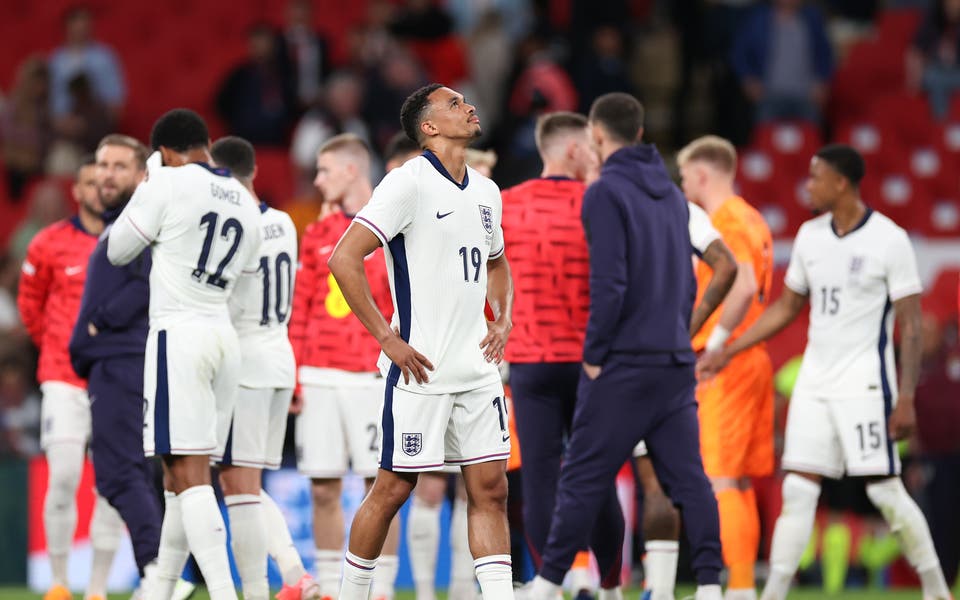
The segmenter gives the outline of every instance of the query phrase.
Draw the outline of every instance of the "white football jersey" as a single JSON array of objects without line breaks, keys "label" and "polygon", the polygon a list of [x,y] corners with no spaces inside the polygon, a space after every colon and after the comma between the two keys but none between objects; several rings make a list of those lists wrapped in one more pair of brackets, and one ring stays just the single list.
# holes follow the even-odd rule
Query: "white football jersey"
[{"label": "white football jersey", "polygon": [[713,226],[709,216],[702,208],[695,204],[688,201],[689,214],[688,225],[691,244],[698,255],[702,256],[710,245],[713,242],[721,238],[720,234]]},{"label": "white football jersey", "polygon": [[241,386],[252,388],[294,388],[296,381],[295,359],[288,335],[288,328],[295,278],[297,255],[297,231],[288,214],[261,204],[260,228],[262,241],[256,260],[259,269],[255,272],[245,271],[237,282],[229,301],[231,317],[239,338],[242,359]]},{"label": "white football jersey", "polygon": [[808,339],[796,387],[805,393],[829,397],[876,395],[893,400],[898,392],[892,340],[894,316],[892,302],[922,292],[914,251],[906,232],[885,216],[869,210],[861,224],[842,237],[836,236],[830,213],[803,223],[797,234],[785,279],[785,285],[795,292],[809,296],[810,320]]},{"label": "white football jersey", "polygon": [[236,280],[245,268],[256,270],[256,253],[260,245],[260,214],[254,197],[224,169],[215,169],[204,164],[194,163],[178,167],[155,168],[138,188],[111,230],[108,240],[108,258],[114,264],[125,264],[131,261],[148,245],[152,247],[152,267],[150,275],[150,327],[155,330],[196,318],[229,319],[227,301]]},{"label": "white football jersey", "polygon": [[392,322],[406,341],[433,363],[435,370],[428,373],[429,383],[420,385],[411,376],[409,384],[405,384],[398,368],[382,353],[378,366],[391,383],[396,380],[398,388],[417,393],[444,394],[468,391],[499,381],[497,365],[486,361],[479,345],[488,332],[484,312],[487,288],[487,261],[504,254],[504,240],[501,226],[502,210],[500,191],[496,184],[469,167],[462,186],[455,182],[432,152],[425,153],[390,172],[376,188],[368,205],[358,213],[354,221],[369,228],[383,244],[395,309]]}]

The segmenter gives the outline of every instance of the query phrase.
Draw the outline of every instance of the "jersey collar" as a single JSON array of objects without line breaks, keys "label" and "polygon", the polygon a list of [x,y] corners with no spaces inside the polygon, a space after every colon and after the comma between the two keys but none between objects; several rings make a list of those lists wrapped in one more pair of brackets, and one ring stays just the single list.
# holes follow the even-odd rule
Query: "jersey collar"
[{"label": "jersey collar", "polygon": [[843,235],[840,235],[837,231],[832,217],[831,215],[830,226],[832,231],[837,238],[843,239],[864,226],[874,211],[868,206],[867,206],[864,214],[860,221],[849,231]]},{"label": "jersey collar", "polygon": [[574,179],[570,177],[561,175],[554,175],[550,176],[542,177],[539,179],[550,181],[574,181]]},{"label": "jersey collar", "polygon": [[76,214],[69,218],[69,222],[78,230],[83,233],[96,237],[96,235],[86,229],[83,224],[78,214]]},{"label": "jersey collar", "polygon": [[267,203],[262,201],[261,201],[259,205],[259,209],[261,213],[261,214],[266,213],[269,207]]},{"label": "jersey collar", "polygon": [[462,184],[457,182],[446,169],[436,155],[428,149],[423,151],[422,156],[426,158],[440,174],[449,180],[461,190],[465,190],[469,183],[468,173],[465,171]]},{"label": "jersey collar", "polygon": [[215,175],[223,177],[231,177],[231,172],[229,169],[220,167],[214,167],[204,162],[196,162],[195,164],[207,170]]}]

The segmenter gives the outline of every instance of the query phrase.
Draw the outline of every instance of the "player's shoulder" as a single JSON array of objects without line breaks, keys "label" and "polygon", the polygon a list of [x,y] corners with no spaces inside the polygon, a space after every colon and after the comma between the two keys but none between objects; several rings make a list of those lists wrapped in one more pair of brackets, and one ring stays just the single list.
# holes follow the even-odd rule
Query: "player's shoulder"
[{"label": "player's shoulder", "polygon": [[295,225],[289,214],[285,211],[265,205],[265,203],[261,203],[261,209],[264,218],[282,225],[285,229],[294,230],[296,229]]},{"label": "player's shoulder", "polygon": [[871,210],[869,217],[864,227],[874,232],[882,234],[893,234],[899,236],[907,236],[906,230],[900,226],[888,216],[875,210]]},{"label": "player's shoulder", "polygon": [[62,244],[64,239],[73,235],[78,229],[78,225],[74,224],[77,218],[76,216],[59,220],[40,229],[30,241],[29,246],[36,248],[43,247],[48,247]]},{"label": "player's shoulder", "polygon": [[499,197],[501,192],[500,187],[491,179],[480,173],[468,165],[467,164],[468,185],[475,186],[486,193],[495,194]]},{"label": "player's shoulder", "polygon": [[826,213],[803,222],[797,232],[796,238],[807,237],[813,237],[832,233],[832,214]]}]

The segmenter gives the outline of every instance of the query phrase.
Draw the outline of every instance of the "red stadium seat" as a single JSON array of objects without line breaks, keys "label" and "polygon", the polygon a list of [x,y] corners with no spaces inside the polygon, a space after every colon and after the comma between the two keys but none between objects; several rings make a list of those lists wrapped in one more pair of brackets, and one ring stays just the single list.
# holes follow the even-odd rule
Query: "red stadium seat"
[{"label": "red stadium seat", "polygon": [[769,153],[776,166],[776,171],[793,173],[806,172],[812,155],[822,146],[822,140],[818,128],[810,123],[798,121],[785,121],[760,124],[754,130],[752,142],[752,146]]},{"label": "red stadium seat", "polygon": [[937,138],[937,127],[931,114],[927,100],[923,95],[901,91],[880,96],[870,102],[869,113],[871,118],[876,122],[887,123],[899,142],[914,146],[928,145]]},{"label": "red stadium seat", "polygon": [[905,172],[891,172],[889,173],[868,175],[861,184],[862,197],[867,204],[890,218],[896,223],[909,231],[922,230],[922,216],[932,203],[929,191]]},{"label": "red stadium seat", "polygon": [[931,312],[943,321],[957,318],[958,310],[958,285],[960,285],[960,266],[946,267],[938,273],[932,285],[925,291],[923,300],[924,310]]},{"label": "red stadium seat", "polygon": [[257,175],[255,182],[255,187],[259,196],[271,206],[280,208],[294,197],[294,175],[293,168],[289,154],[286,149],[281,149],[269,147],[257,147],[256,151]]}]

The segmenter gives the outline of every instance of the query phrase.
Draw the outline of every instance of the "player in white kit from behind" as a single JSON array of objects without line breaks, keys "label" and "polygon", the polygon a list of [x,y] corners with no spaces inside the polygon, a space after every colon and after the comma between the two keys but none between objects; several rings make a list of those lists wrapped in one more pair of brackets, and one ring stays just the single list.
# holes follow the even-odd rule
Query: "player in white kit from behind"
[{"label": "player in white kit from behind", "polygon": [[[231,317],[240,342],[241,368],[238,391],[225,449],[213,458],[220,464],[220,480],[228,513],[232,547],[245,598],[266,599],[269,595],[266,558],[267,553],[276,560],[285,586],[278,596],[279,600],[319,599],[319,588],[305,570],[280,509],[261,487],[262,469],[279,469],[289,409],[295,383],[295,364],[287,329],[295,278],[298,233],[288,214],[260,203],[261,239],[257,272],[243,274],[237,282],[229,302]],[[256,157],[254,147],[241,137],[227,136],[212,144],[211,154],[216,165],[227,169],[257,199],[253,184],[256,173]]]},{"label": "player in white kit from behind", "polygon": [[[849,146],[833,145],[822,148],[812,160],[807,188],[814,209],[824,214],[803,224],[795,239],[782,296],[741,336],[723,350],[706,353],[698,366],[702,376],[709,376],[739,352],[770,337],[791,322],[809,301],[810,321],[807,344],[789,408],[782,463],[788,473],[783,482],[783,507],[774,531],[770,560],[771,572],[761,597],[765,600],[784,600],[812,531],[822,477],[839,478],[846,475],[866,478],[866,493],[898,537],[905,556],[920,576],[924,600],[946,600],[950,597],[926,521],[900,480],[900,463],[894,442],[910,435],[915,425],[914,395],[920,366],[920,282],[914,252],[906,232],[885,216],[869,209],[859,197],[859,184],[865,172],[863,158]],[[893,347],[893,325],[895,313],[901,325],[899,389]]]},{"label": "player in white kit from behind", "polygon": [[152,168],[113,227],[108,240],[108,258],[115,266],[129,263],[147,246],[151,247],[153,261],[150,276],[150,329],[146,346],[144,379],[145,413],[144,448],[146,455],[163,457],[166,507],[156,568],[147,575],[146,598],[167,600],[189,554],[194,554],[213,600],[236,599],[226,551],[226,532],[210,480],[209,459],[223,451],[240,375],[239,344],[226,302],[242,270],[257,271],[261,216],[254,197],[227,170],[211,167],[208,130],[200,115],[185,109],[174,109],[157,120],[151,133],[151,147],[161,155],[163,167]]}]

